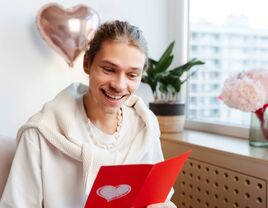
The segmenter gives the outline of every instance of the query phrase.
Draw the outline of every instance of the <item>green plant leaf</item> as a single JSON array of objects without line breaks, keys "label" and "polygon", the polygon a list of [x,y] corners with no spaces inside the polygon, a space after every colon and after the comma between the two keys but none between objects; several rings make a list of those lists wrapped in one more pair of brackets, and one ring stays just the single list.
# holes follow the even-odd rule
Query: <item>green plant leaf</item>
[{"label": "green plant leaf", "polygon": [[149,63],[150,62],[154,65],[155,65],[159,62],[151,58],[147,58],[149,59]]},{"label": "green plant leaf", "polygon": [[150,87],[153,93],[158,92],[161,94],[160,99],[172,99],[172,96],[176,95],[181,89],[182,84],[188,80],[197,70],[193,72],[187,74],[186,78],[182,81],[181,79],[184,72],[188,72],[191,68],[195,66],[204,64],[205,63],[195,58],[180,66],[170,69],[169,68],[173,61],[174,57],[172,53],[174,47],[175,41],[170,43],[170,44],[164,52],[162,56],[160,57],[159,62],[149,57],[149,61],[147,70],[143,73],[142,82],[147,83]]},{"label": "green plant leaf", "polygon": [[174,56],[172,55],[167,57],[166,56],[166,60],[165,58],[162,62],[158,62],[158,64],[157,64],[155,69],[156,71],[156,73],[160,73],[166,71],[171,64],[173,60]]},{"label": "green plant leaf", "polygon": [[148,63],[149,65],[147,70],[146,71],[147,76],[151,77],[155,77],[156,75],[156,65],[158,62],[152,59],[147,60],[150,61]]},{"label": "green plant leaf", "polygon": [[[175,41],[171,42],[170,44],[163,54],[160,58],[157,64],[158,71],[159,70],[161,71],[159,72],[164,71],[168,68],[170,64],[168,66],[166,62],[168,62],[165,60],[170,59],[169,56],[174,56],[170,54],[172,53],[175,43]],[[171,61],[172,63],[173,58],[170,58],[172,59]]]},{"label": "green plant leaf", "polygon": [[166,75],[168,76],[162,77],[163,78],[159,81],[163,84],[168,85],[176,92],[179,92],[181,88],[182,83],[179,76],[170,74]]},{"label": "green plant leaf", "polygon": [[178,76],[182,76],[183,73],[189,71],[192,67],[196,65],[201,65],[205,63],[201,61],[196,59],[193,59],[191,60],[185,64],[175,68],[174,69],[170,71],[170,73]]},{"label": "green plant leaf", "polygon": [[166,94],[168,91],[167,85],[162,83],[160,83],[159,86],[159,91],[164,94]]},{"label": "green plant leaf", "polygon": [[142,81],[143,83],[147,83],[150,87],[153,93],[156,91],[157,83],[157,81],[153,78],[148,76],[144,76],[143,78],[142,76]]}]

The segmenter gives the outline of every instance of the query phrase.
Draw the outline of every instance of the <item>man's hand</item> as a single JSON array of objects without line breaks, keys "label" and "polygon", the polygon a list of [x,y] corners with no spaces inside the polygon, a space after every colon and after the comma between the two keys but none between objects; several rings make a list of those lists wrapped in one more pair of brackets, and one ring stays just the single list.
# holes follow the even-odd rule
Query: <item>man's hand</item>
[{"label": "man's hand", "polygon": [[147,208],[177,208],[175,204],[174,203],[170,201],[170,202],[161,203],[149,205],[148,204]]}]

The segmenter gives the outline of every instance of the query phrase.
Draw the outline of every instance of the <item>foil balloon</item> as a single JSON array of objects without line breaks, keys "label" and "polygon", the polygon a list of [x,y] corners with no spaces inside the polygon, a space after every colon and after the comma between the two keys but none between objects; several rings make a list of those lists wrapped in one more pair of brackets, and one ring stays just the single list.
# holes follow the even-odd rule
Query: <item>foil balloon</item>
[{"label": "foil balloon", "polygon": [[53,49],[57,51],[64,59],[70,67],[73,67],[74,62],[79,55],[83,51],[87,48],[89,43],[93,36],[99,24],[99,17],[97,13],[91,8],[84,5],[78,5],[73,7],[69,9],[65,9],[61,6],[57,4],[47,4],[41,8],[37,16],[37,25],[40,32],[43,37]]}]

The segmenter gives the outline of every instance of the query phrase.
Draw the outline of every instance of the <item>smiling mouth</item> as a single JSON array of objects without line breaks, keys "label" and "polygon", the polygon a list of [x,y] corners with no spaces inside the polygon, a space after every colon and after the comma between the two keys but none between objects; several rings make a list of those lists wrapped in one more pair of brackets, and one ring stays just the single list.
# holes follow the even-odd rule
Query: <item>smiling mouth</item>
[{"label": "smiling mouth", "polygon": [[103,94],[110,99],[117,100],[123,99],[122,98],[126,95],[114,95],[109,93],[104,90],[102,90]]}]

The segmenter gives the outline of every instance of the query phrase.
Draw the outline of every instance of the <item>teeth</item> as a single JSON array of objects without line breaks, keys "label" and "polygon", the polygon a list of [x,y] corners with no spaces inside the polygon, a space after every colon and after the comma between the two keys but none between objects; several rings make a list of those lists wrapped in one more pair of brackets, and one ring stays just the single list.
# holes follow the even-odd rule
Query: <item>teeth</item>
[{"label": "teeth", "polygon": [[107,95],[112,98],[115,99],[119,99],[123,97],[121,96],[115,96],[110,94],[106,92],[106,96]]}]

